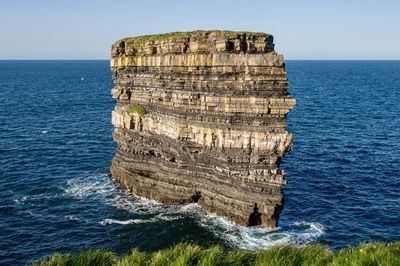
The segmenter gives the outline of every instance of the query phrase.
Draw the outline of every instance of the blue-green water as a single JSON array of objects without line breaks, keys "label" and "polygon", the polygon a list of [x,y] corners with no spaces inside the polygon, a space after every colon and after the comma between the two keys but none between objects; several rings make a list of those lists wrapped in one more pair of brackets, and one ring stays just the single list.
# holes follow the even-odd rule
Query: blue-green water
[{"label": "blue-green water", "polygon": [[133,246],[143,250],[155,250],[182,241],[195,242],[204,245],[219,243],[227,247],[253,249],[286,243],[303,244],[317,241],[328,245],[335,249],[365,241],[376,240],[392,241],[400,238],[400,61],[287,61],[287,67],[291,93],[297,99],[298,105],[288,116],[288,129],[296,135],[293,151],[283,159],[282,166],[286,171],[289,184],[285,186],[286,204],[280,220],[280,228],[275,230],[241,228],[215,216],[204,214],[197,205],[179,206],[166,206],[130,195],[111,182],[107,174],[115,149],[112,139],[111,111],[114,103],[110,95],[112,84],[108,61],[0,61],[0,264],[22,264],[55,252],[74,252],[86,247],[110,248],[119,254],[128,252]]}]

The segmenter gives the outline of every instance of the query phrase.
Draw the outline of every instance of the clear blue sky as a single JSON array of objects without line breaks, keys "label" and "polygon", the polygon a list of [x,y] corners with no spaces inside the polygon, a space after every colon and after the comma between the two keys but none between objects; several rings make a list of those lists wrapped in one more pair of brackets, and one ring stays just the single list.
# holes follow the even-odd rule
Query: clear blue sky
[{"label": "clear blue sky", "polygon": [[314,0],[288,0],[262,1],[254,0],[238,1],[212,0],[190,1],[166,0],[162,1],[152,0],[121,0],[0,0],[0,58],[82,58],[105,59],[109,58],[110,44],[123,37],[174,31],[185,31],[201,29],[218,29],[260,31],[273,34],[275,38],[276,50],[284,54],[286,59],[400,59],[400,0]]}]

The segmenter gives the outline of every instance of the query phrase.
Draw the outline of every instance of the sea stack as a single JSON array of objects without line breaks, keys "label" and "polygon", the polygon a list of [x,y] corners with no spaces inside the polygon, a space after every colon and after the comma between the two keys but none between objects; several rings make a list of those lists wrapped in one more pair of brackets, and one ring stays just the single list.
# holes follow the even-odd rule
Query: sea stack
[{"label": "sea stack", "polygon": [[114,43],[111,52],[111,68],[115,86],[112,90],[112,97],[116,99],[116,105],[112,113],[112,122],[115,128],[113,137],[117,144],[117,150],[110,169],[112,178],[122,184],[135,194],[167,204],[184,204],[196,202],[207,211],[224,217],[240,225],[249,226],[276,227],[284,202],[284,196],[281,189],[286,182],[283,170],[279,169],[280,160],[291,148],[293,136],[285,130],[287,113],[295,106],[295,99],[288,94],[288,83],[283,57],[274,51],[273,36],[265,33],[222,31],[193,31],[125,38]]}]

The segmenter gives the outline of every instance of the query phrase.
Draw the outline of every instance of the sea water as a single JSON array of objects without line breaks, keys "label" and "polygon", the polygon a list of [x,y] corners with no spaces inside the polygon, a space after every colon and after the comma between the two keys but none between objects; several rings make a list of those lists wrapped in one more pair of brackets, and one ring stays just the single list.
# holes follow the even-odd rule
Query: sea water
[{"label": "sea water", "polygon": [[0,61],[0,264],[23,264],[55,252],[76,252],[83,248],[108,248],[119,254],[127,253],[133,248],[149,251],[167,247],[182,241],[206,245],[219,244],[225,247],[255,250],[282,244],[301,245],[318,242],[336,249],[366,241],[392,241],[400,239],[400,61],[286,61],[290,92],[297,100],[297,105],[288,116],[288,130],[295,135],[293,151],[281,161],[288,181],[284,189],[286,203],[277,229],[248,228],[240,227],[217,216],[204,213],[197,205],[168,206],[132,195],[110,180],[108,170],[116,147],[112,139],[111,111],[115,103],[109,94],[113,85],[108,61]]}]

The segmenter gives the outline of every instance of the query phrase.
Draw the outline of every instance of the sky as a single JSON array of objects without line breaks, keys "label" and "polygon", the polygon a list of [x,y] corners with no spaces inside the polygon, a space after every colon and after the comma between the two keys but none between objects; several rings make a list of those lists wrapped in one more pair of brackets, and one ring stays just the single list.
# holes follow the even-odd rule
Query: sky
[{"label": "sky", "polygon": [[275,50],[287,59],[320,60],[326,59],[339,60],[345,59],[378,60],[400,60],[400,0],[277,0],[273,1],[245,0],[219,0],[184,1],[178,0],[140,0],[0,0],[0,59],[109,59],[111,44],[124,37],[176,31],[206,30],[213,29],[265,32],[274,35]]}]

